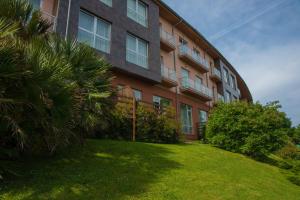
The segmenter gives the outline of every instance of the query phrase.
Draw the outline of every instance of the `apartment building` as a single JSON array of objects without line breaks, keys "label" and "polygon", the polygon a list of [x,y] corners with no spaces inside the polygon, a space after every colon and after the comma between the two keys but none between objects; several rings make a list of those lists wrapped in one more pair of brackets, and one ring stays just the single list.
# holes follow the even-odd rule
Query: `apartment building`
[{"label": "apartment building", "polygon": [[215,47],[211,44],[194,28],[174,11],[160,0],[31,0],[36,8],[40,8],[46,18],[53,22],[52,30],[64,37],[72,37],[94,48],[97,53],[112,63],[115,79],[112,84],[120,90],[124,88],[131,88],[136,99],[163,106],[172,105],[176,110],[178,118],[182,124],[182,129],[188,139],[197,139],[199,135],[199,124],[204,123],[211,108],[219,101],[226,101],[241,100],[252,101],[251,93],[242,78],[234,68]]}]

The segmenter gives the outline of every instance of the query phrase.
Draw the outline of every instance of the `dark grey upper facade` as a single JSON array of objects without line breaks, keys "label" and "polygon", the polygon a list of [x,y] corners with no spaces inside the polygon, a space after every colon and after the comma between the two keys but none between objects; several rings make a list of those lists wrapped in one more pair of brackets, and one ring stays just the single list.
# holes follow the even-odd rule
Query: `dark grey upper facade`
[{"label": "dark grey upper facade", "polygon": [[[115,70],[119,70],[137,77],[137,78],[141,78],[154,83],[159,83],[161,80],[160,53],[160,43],[159,20],[159,7],[151,0],[142,0],[148,6],[148,26],[144,27],[131,19],[127,17],[127,0],[113,0],[113,5],[111,8],[98,0],[72,0],[70,10],[69,23],[67,28],[69,1],[61,0],[59,4],[59,9],[57,19],[57,25],[56,30],[60,35],[65,36],[67,31],[67,37],[77,38],[79,17],[80,10],[83,10],[110,23],[111,23],[111,42],[110,53],[108,54],[98,51],[98,53],[104,56],[113,66]],[[128,33],[142,39],[148,43],[148,69],[146,69],[126,61],[126,38]]]}]

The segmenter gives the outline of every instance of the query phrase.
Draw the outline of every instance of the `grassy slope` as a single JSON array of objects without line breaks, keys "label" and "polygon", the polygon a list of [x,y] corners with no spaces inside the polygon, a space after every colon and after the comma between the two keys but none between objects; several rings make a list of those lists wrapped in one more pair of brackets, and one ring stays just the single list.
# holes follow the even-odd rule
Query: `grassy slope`
[{"label": "grassy slope", "polygon": [[198,144],[186,145],[165,145],[89,140],[84,148],[75,149],[53,159],[44,159],[37,161],[26,161],[26,163],[18,163],[17,167],[24,176],[14,183],[8,183],[0,189],[0,198],[7,199],[97,199],[123,200],[130,199],[151,199],[155,200],[164,199],[174,200],[179,199],[189,200],[198,199],[204,200],[221,199],[244,199],[283,200],[300,198],[300,187],[292,184],[282,174],[278,168],[254,161],[240,155],[227,152],[205,145]]}]

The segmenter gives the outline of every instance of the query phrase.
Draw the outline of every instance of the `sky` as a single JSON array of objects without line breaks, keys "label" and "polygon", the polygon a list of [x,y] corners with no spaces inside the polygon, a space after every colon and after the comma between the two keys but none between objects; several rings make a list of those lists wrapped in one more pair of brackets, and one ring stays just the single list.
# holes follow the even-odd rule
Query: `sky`
[{"label": "sky", "polygon": [[300,0],[183,0],[162,0],[206,37],[227,59],[237,70],[247,84],[252,94],[254,101],[258,101],[264,104],[271,101],[279,100],[282,106],[282,109],[292,121],[294,126],[300,124]]}]

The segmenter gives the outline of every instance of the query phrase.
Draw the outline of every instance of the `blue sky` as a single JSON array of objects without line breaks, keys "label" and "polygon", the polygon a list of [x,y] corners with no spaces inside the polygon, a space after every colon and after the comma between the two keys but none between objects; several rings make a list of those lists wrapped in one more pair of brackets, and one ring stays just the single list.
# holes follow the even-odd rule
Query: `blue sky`
[{"label": "blue sky", "polygon": [[300,0],[183,0],[164,0],[167,4],[203,34],[213,45],[219,49],[222,53],[235,67],[247,83],[255,100],[264,103],[275,100],[279,100],[288,116],[293,121],[294,125],[300,124]]}]

